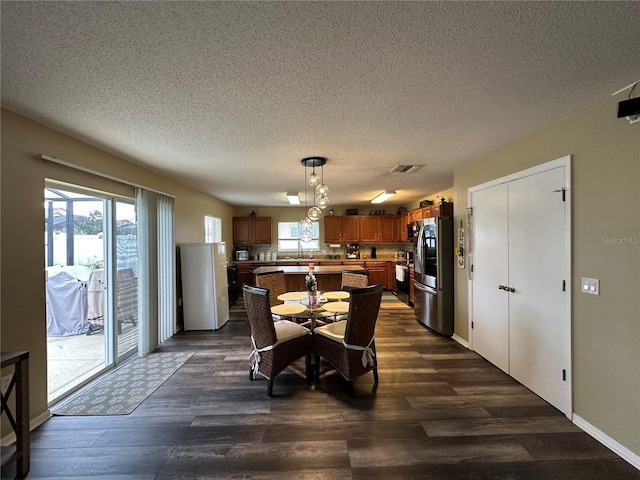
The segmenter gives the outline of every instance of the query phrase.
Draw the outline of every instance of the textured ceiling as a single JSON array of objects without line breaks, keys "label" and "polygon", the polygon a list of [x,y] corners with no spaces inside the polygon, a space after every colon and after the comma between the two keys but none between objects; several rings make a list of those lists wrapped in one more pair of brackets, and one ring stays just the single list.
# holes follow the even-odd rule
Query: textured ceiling
[{"label": "textured ceiling", "polygon": [[[327,156],[325,176],[332,205],[363,205],[385,188],[398,190],[397,203],[413,201],[452,186],[453,170],[472,158],[493,151],[634,82],[640,77],[640,2],[84,2],[1,2],[2,103],[5,107],[237,205],[286,205],[285,191],[303,191],[303,170],[298,160],[311,155]],[[425,166],[411,174],[388,174],[395,164],[419,164]]]}]

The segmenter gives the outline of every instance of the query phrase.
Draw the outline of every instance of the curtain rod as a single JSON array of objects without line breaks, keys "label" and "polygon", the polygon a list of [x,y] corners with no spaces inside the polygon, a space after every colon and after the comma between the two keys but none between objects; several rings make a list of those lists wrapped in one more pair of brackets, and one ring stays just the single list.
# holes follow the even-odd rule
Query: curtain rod
[{"label": "curtain rod", "polygon": [[62,165],[74,169],[81,171],[107,179],[111,180],[138,188],[142,188],[149,191],[173,198],[175,199],[175,196],[158,190],[156,190],[140,184],[114,176],[67,161],[59,158],[44,154],[40,154],[41,159]]}]

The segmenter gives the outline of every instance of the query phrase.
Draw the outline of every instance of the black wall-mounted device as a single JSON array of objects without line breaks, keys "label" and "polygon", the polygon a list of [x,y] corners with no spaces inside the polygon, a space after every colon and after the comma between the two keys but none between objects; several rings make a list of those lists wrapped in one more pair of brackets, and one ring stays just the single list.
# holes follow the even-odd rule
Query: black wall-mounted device
[{"label": "black wall-mounted device", "polygon": [[626,100],[619,102],[618,107],[618,118],[622,118],[624,117],[632,123],[640,121],[640,97]]}]

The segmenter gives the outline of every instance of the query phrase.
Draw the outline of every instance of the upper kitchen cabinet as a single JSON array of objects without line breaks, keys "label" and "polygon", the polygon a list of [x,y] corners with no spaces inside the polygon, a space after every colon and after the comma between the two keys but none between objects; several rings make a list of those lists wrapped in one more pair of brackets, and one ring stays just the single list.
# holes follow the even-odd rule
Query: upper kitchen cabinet
[{"label": "upper kitchen cabinet", "polygon": [[235,245],[243,245],[272,244],[272,217],[233,217],[233,241]]},{"label": "upper kitchen cabinet", "polygon": [[397,215],[396,220],[396,242],[408,242],[407,230],[408,218],[408,213],[404,213],[406,214],[401,214]]},{"label": "upper kitchen cabinet", "polygon": [[360,216],[360,241],[365,242],[392,242],[396,241],[395,233],[396,227],[396,215],[371,215],[369,216]]},{"label": "upper kitchen cabinet", "polygon": [[335,243],[358,242],[360,237],[360,224],[358,216],[324,216],[324,243]]},{"label": "upper kitchen cabinet", "polygon": [[414,211],[409,212],[409,222],[417,221],[418,220],[436,217],[453,217],[453,203],[449,202],[440,203],[413,210]]},{"label": "upper kitchen cabinet", "polygon": [[430,217],[453,217],[453,203],[446,202],[444,203],[430,206]]}]

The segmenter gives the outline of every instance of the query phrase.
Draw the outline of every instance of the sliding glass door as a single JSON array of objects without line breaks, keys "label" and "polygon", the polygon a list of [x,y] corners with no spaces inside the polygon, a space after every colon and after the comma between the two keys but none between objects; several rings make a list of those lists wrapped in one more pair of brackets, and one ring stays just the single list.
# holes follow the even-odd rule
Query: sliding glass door
[{"label": "sliding glass door", "polygon": [[134,199],[121,199],[73,186],[48,182],[44,192],[47,321],[48,359],[48,397],[50,404],[58,401],[138,350],[138,321],[137,226]]},{"label": "sliding glass door", "polygon": [[128,201],[116,200],[115,205],[115,235],[116,293],[116,313],[115,317],[117,342],[116,349],[118,359],[126,358],[137,350],[138,342],[138,279],[137,230],[135,206],[134,200]]}]

